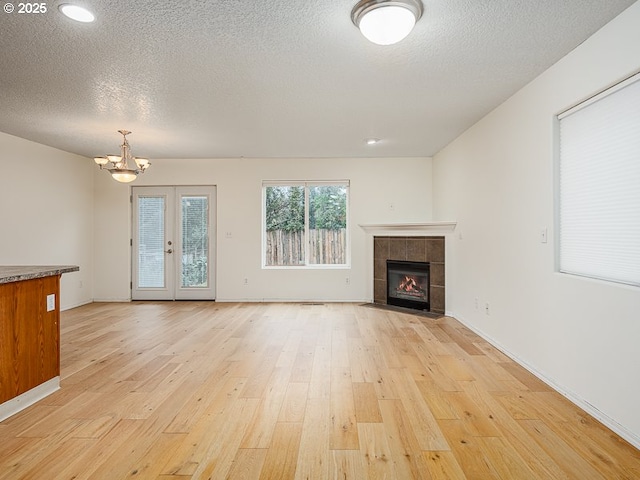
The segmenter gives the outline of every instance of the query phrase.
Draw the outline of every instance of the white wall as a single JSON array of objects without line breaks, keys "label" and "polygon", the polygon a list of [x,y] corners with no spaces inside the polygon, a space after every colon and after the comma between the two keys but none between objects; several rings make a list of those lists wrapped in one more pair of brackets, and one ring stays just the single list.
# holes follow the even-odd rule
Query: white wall
[{"label": "white wall", "polygon": [[[636,3],[584,43],[437,154],[433,161],[435,219],[459,221],[449,255],[447,307],[456,317],[496,343],[634,443],[640,446],[640,416],[637,409],[640,402],[640,289],[574,277],[557,273],[554,266],[554,119],[556,114],[640,69],[640,3]],[[540,230],[548,229],[549,243],[540,243]],[[489,316],[484,311],[485,302],[489,302]],[[481,305],[475,308],[476,297]]]},{"label": "white wall", "polygon": [[[372,239],[357,225],[366,223],[425,222],[432,219],[431,158],[361,159],[271,159],[188,159],[152,160],[152,167],[136,180],[135,185],[215,185],[217,189],[217,231],[216,300],[221,301],[258,301],[265,300],[302,301],[366,301],[372,298],[371,258],[367,243]],[[295,269],[277,270],[261,268],[262,180],[350,180],[351,267],[344,269]],[[95,296],[97,300],[127,300],[130,296],[129,283],[130,279],[129,242],[132,223],[129,202],[130,186],[115,183],[107,173],[95,170],[96,197],[95,202],[96,242],[95,265],[96,271]],[[243,284],[243,278],[248,278],[248,285]]]},{"label": "white wall", "polygon": [[6,134],[0,132],[0,265],[79,265],[80,271],[61,275],[61,308],[66,309],[92,301],[93,265],[93,181],[92,162],[85,158]]}]

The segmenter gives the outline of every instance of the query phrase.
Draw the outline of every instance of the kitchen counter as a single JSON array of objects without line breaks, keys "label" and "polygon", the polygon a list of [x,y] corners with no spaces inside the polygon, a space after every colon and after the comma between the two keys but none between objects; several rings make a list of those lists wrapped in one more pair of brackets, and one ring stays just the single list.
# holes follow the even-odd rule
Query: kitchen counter
[{"label": "kitchen counter", "polygon": [[40,278],[72,272],[79,271],[79,266],[0,266],[0,284]]},{"label": "kitchen counter", "polygon": [[60,278],[63,273],[79,271],[79,266],[0,266],[0,352],[2,352],[0,364],[0,421],[14,414],[59,389],[60,377]]}]

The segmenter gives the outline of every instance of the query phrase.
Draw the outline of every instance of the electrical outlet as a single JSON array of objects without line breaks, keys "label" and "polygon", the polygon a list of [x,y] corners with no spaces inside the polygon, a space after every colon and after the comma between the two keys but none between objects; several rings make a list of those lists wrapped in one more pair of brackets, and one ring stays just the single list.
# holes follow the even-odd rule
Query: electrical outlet
[{"label": "electrical outlet", "polygon": [[486,302],[485,305],[485,313],[486,315],[490,315],[490,307],[489,302]]},{"label": "electrical outlet", "polygon": [[48,296],[47,294],[46,300],[47,312],[49,312],[55,310],[55,294],[49,294]]},{"label": "electrical outlet", "polygon": [[547,243],[547,228],[544,228],[540,230],[540,242],[543,243]]},{"label": "electrical outlet", "polygon": [[244,285],[248,285],[249,281],[248,283],[248,278],[245,277],[243,281],[243,282]]},{"label": "electrical outlet", "polygon": [[350,284],[350,279],[351,278],[347,277],[345,279],[345,284],[348,285]]}]

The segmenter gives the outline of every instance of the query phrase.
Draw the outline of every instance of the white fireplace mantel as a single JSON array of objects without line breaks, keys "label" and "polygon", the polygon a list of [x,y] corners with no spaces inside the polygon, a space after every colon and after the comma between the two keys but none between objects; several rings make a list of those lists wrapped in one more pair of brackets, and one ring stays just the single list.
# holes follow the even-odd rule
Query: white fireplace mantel
[{"label": "white fireplace mantel", "polygon": [[448,233],[452,233],[455,229],[457,222],[429,222],[427,223],[403,223],[381,224],[358,224],[362,229],[369,234],[373,235],[420,236],[443,235]]}]

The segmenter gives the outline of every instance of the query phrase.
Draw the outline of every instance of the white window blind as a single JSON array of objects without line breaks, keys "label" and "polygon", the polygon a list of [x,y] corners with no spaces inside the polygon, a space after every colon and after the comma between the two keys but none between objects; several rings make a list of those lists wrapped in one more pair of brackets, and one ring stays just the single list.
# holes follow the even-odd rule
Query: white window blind
[{"label": "white window blind", "polygon": [[150,196],[146,197],[140,196],[138,206],[139,212],[138,216],[139,220],[138,230],[139,240],[138,265],[138,288],[164,288],[165,284],[164,224],[165,220],[165,197]]},{"label": "white window blind", "polygon": [[560,147],[559,172],[559,268],[561,272],[633,285],[640,285],[640,74],[559,116]]}]

